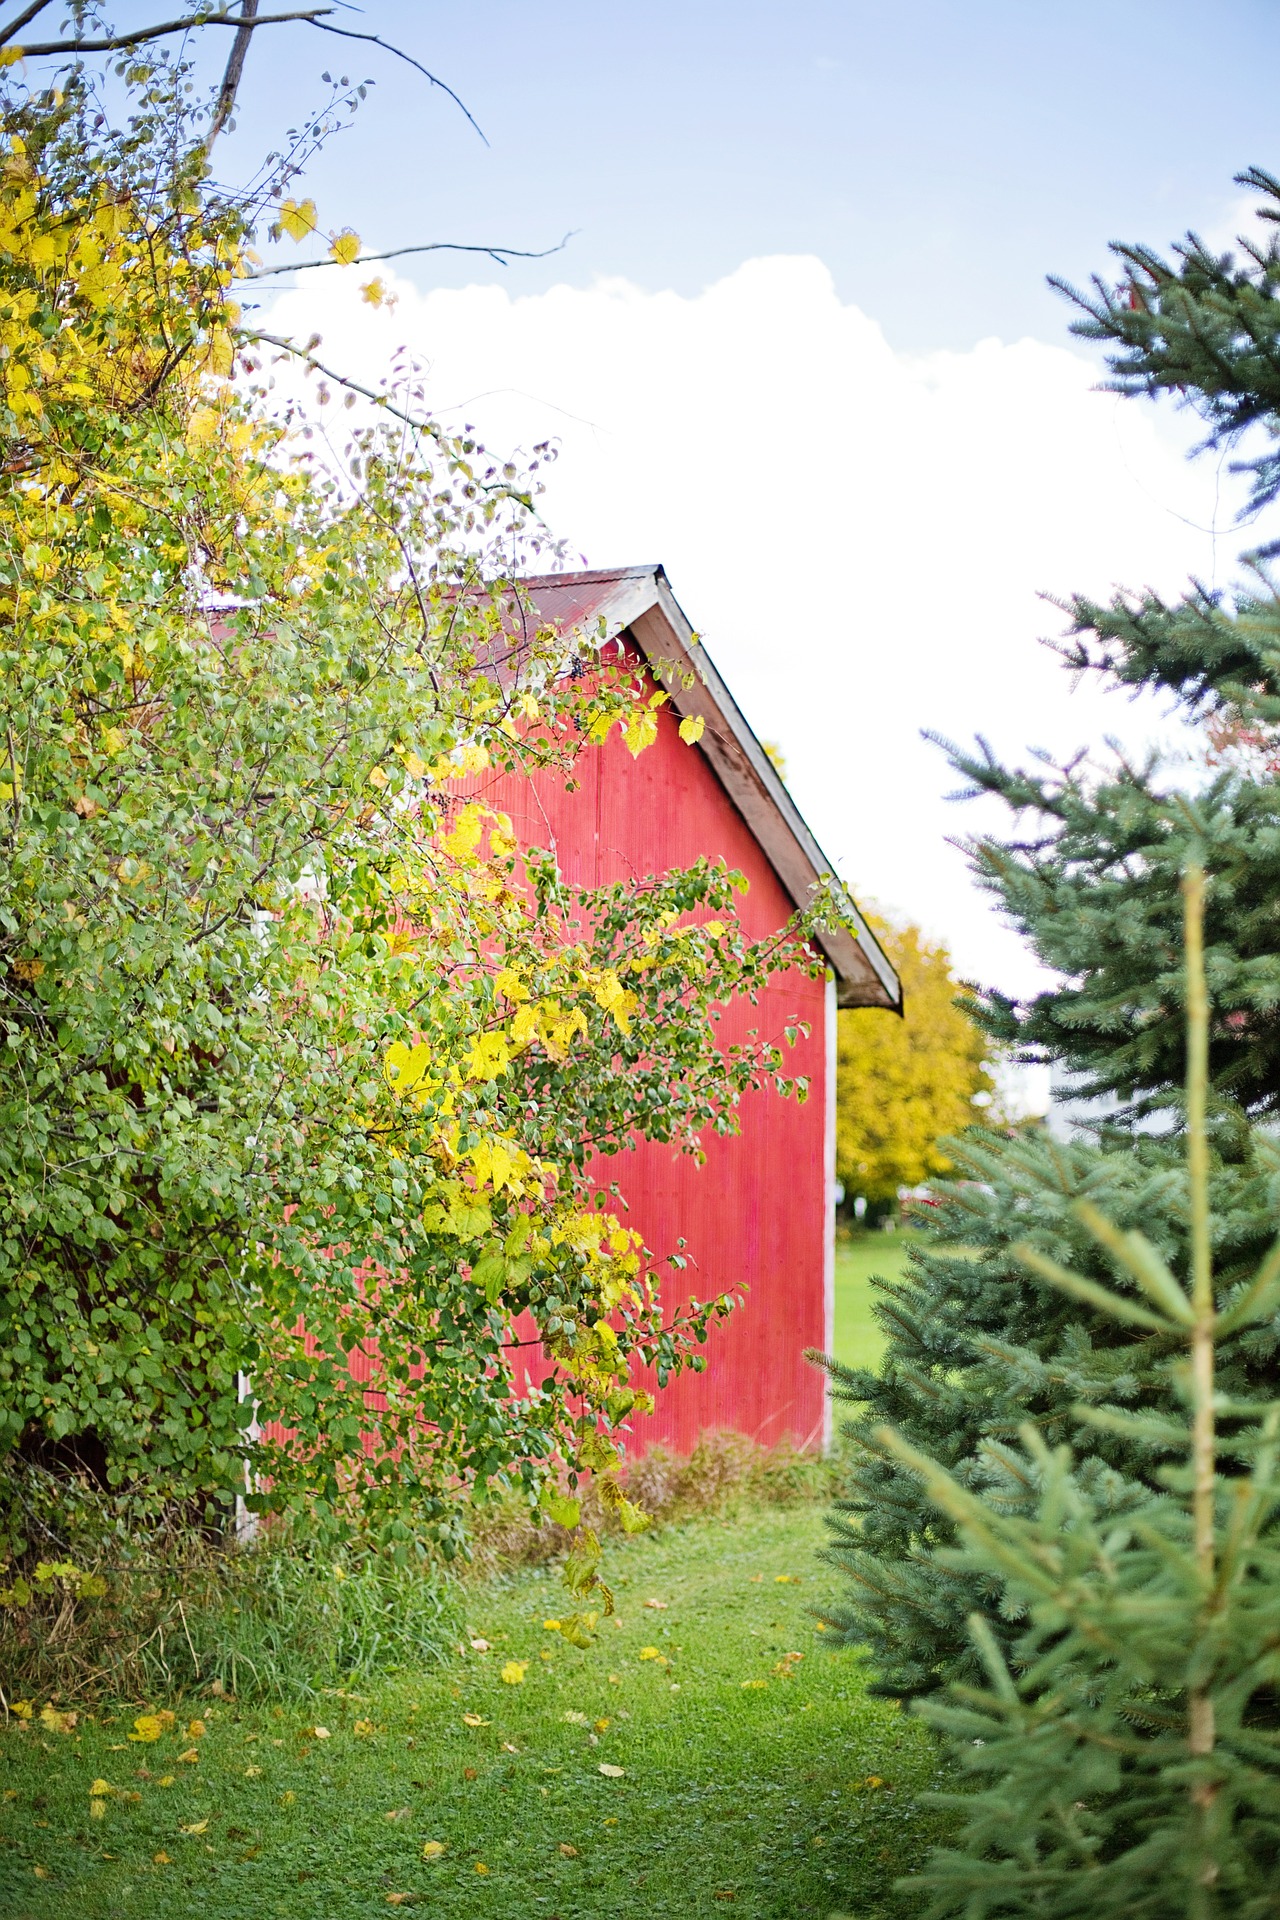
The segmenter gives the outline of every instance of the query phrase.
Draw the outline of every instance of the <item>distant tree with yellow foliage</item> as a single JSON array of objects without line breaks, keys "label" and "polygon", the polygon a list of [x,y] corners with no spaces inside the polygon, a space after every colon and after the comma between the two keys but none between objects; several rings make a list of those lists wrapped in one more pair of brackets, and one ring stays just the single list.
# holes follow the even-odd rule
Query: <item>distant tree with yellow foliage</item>
[{"label": "distant tree with yellow foliage", "polygon": [[868,918],[904,983],[905,1016],[874,1009],[849,1010],[839,1016],[837,1088],[837,1173],[850,1200],[861,1194],[874,1212],[895,1201],[898,1190],[948,1172],[950,1164],[938,1142],[976,1121],[979,1109],[989,1105],[994,1086],[990,1066],[991,1043],[965,1009],[949,951],[912,924],[897,925],[877,916]]}]

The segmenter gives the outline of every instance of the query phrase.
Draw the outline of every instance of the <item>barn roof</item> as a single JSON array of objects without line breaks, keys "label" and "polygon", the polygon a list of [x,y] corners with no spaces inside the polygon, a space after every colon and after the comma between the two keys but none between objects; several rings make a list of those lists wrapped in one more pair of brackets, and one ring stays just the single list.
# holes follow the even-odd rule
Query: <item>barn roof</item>
[{"label": "barn roof", "polygon": [[[797,908],[809,905],[814,884],[835,873],[674,596],[661,565],[536,576],[521,582],[542,619],[565,632],[580,627],[594,636],[602,619],[607,638],[627,632],[670,695],[672,705],[681,716],[702,717],[706,726],[698,744]],[[849,895],[840,889],[855,935],[840,927],[816,937],[834,972],[840,1006],[902,1009],[902,990],[897,974]]]}]

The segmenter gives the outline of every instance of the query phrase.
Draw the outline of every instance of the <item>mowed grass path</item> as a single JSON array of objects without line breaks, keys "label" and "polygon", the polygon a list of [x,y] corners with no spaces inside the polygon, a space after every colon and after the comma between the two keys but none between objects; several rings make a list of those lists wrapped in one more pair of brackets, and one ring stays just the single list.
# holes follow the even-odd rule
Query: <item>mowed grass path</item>
[{"label": "mowed grass path", "polygon": [[[619,1612],[584,1652],[544,1628],[564,1595],[554,1574],[528,1574],[468,1593],[465,1648],[448,1665],[365,1694],[276,1709],[191,1699],[173,1731],[151,1746],[126,1740],[137,1706],[58,1735],[33,1725],[0,1733],[0,1913],[12,1920],[353,1920],[416,1904],[440,1919],[646,1920],[656,1915],[818,1920],[841,1908],[867,1920],[889,1911],[889,1884],[919,1857],[936,1826],[913,1802],[936,1768],[929,1737],[891,1705],[868,1700],[857,1656],[829,1649],[810,1614],[833,1589],[834,1577],[813,1558],[821,1536],[820,1512],[808,1507],[675,1527],[609,1550]],[[504,1684],[502,1668],[523,1662],[523,1681]],[[103,1813],[90,1812],[95,1783]]]},{"label": "mowed grass path", "polygon": [[884,1335],[872,1314],[873,1294],[869,1283],[873,1275],[894,1281],[900,1277],[911,1245],[921,1236],[910,1231],[890,1233],[874,1232],[848,1240],[837,1240],[835,1263],[835,1358],[845,1365],[877,1367],[884,1348]]}]

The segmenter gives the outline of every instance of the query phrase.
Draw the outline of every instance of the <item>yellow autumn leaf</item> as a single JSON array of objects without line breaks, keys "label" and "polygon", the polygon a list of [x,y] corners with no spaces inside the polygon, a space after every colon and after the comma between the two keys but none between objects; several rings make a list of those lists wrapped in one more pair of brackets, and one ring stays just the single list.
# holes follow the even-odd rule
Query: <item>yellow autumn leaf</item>
[{"label": "yellow autumn leaf", "polygon": [[692,745],[697,743],[702,736],[705,726],[704,717],[689,715],[682,719],[679,726],[679,737],[685,744]]},{"label": "yellow autumn leaf", "polygon": [[114,1790],[111,1784],[104,1779],[96,1778],[88,1790],[91,1797],[99,1798],[111,1794]]},{"label": "yellow autumn leaf", "polygon": [[197,1739],[202,1737],[206,1734],[207,1730],[204,1720],[196,1718],[192,1720],[186,1728],[184,1737],[191,1739]]},{"label": "yellow autumn leaf", "polygon": [[187,423],[185,437],[189,446],[200,447],[210,445],[218,435],[220,416],[216,409],[206,406],[198,406],[192,412]]},{"label": "yellow autumn leaf", "polygon": [[477,1874],[484,1875],[488,1875],[490,1869],[485,1863],[477,1861],[474,1866],[474,1870]]},{"label": "yellow autumn leaf", "polygon": [[474,853],[480,841],[484,823],[481,809],[472,803],[461,808],[452,830],[441,839],[442,850],[455,860],[468,861]]},{"label": "yellow autumn leaf", "polygon": [[611,1724],[610,1717],[601,1717],[594,1722],[594,1731],[598,1734],[605,1732]]},{"label": "yellow autumn leaf", "polygon": [[560,1843],[558,1849],[559,1853],[566,1858],[575,1858],[579,1857],[579,1851],[576,1847],[569,1843]]},{"label": "yellow autumn leaf", "polygon": [[40,1723],[48,1732],[69,1733],[74,1729],[79,1715],[75,1711],[60,1712],[49,1703],[41,1711],[39,1717]]},{"label": "yellow autumn leaf", "polygon": [[500,1677],[505,1684],[513,1686],[523,1684],[525,1679],[528,1663],[512,1659],[507,1661],[502,1668]]},{"label": "yellow autumn leaf", "polygon": [[300,242],[316,230],[317,212],[314,201],[308,198],[299,204],[290,198],[282,202],[279,212],[279,225],[286,234],[296,242]]},{"label": "yellow autumn leaf", "polygon": [[380,278],[376,277],[360,285],[360,291],[362,300],[374,307],[381,307],[386,297],[386,290],[383,282]]},{"label": "yellow autumn leaf", "polygon": [[259,1766],[251,1764],[245,1768],[244,1772],[246,1778],[250,1778],[260,1776],[263,1769]]},{"label": "yellow autumn leaf", "polygon": [[646,1646],[641,1649],[638,1656],[641,1661],[660,1660],[664,1657],[660,1649],[655,1646]]},{"label": "yellow autumn leaf", "polygon": [[637,758],[655,742],[657,735],[657,712],[650,707],[635,709],[627,718],[622,728],[622,737],[633,758]]},{"label": "yellow autumn leaf", "polygon": [[331,258],[337,263],[344,266],[352,263],[358,258],[361,248],[360,238],[354,231],[347,229],[334,238],[330,247]]},{"label": "yellow autumn leaf", "polygon": [[331,1737],[329,1729],[319,1725],[309,1729],[310,1734],[315,1738],[319,1740],[326,1740]]},{"label": "yellow autumn leaf", "polygon": [[198,1763],[199,1759],[199,1752],[193,1747],[178,1755],[177,1758],[179,1763],[191,1764]]},{"label": "yellow autumn leaf", "polygon": [[365,1717],[354,1722],[352,1730],[355,1737],[371,1737],[375,1731],[374,1723]]},{"label": "yellow autumn leaf", "polygon": [[446,1851],[446,1843],[436,1840],[429,1840],[423,1844],[421,1857],[425,1860],[439,1859]]},{"label": "yellow autumn leaf", "polygon": [[204,1834],[208,1829],[210,1822],[208,1817],[200,1821],[183,1825],[179,1828],[183,1834],[194,1837]]},{"label": "yellow autumn leaf", "polygon": [[608,1778],[623,1778],[626,1770],[620,1766],[608,1763],[601,1763],[598,1768],[599,1773]]},{"label": "yellow autumn leaf", "polygon": [[472,1042],[467,1058],[467,1076],[470,1080],[489,1081],[504,1075],[511,1059],[510,1049],[503,1034],[491,1032],[477,1035]]},{"label": "yellow autumn leaf", "polygon": [[767,1681],[761,1678],[744,1680],[740,1683],[741,1689],[763,1689],[767,1687]]},{"label": "yellow autumn leaf", "polygon": [[153,1864],[160,1866],[172,1864],[171,1858],[165,1851],[159,1850],[153,1856]]},{"label": "yellow autumn leaf", "polygon": [[465,1712],[462,1716],[463,1724],[472,1727],[484,1726],[491,1724],[488,1720],[472,1712]]},{"label": "yellow autumn leaf", "polygon": [[90,1800],[89,1811],[91,1819],[99,1820],[105,1818],[106,1804],[105,1799],[95,1798]]},{"label": "yellow autumn leaf", "polygon": [[159,1778],[156,1782],[157,1787],[162,1788],[171,1788],[175,1783],[175,1776],[168,1774]]},{"label": "yellow autumn leaf", "polygon": [[420,1081],[429,1063],[430,1052],[425,1043],[419,1043],[411,1049],[403,1041],[395,1041],[387,1050],[383,1059],[383,1072],[388,1084],[398,1093],[407,1091]]}]

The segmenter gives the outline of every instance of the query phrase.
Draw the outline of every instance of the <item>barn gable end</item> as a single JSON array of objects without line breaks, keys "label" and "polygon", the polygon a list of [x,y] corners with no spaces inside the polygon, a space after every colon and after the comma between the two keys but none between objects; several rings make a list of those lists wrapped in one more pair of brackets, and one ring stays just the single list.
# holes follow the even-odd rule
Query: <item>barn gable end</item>
[{"label": "barn gable end", "polygon": [[[787,1072],[807,1076],[812,1091],[804,1104],[761,1092],[744,1098],[737,1137],[707,1140],[705,1165],[653,1142],[597,1164],[598,1177],[619,1182],[635,1225],[660,1261],[680,1251],[689,1265],[664,1290],[668,1308],[742,1286],[746,1303],[711,1337],[705,1374],[681,1376],[663,1391],[655,1415],[635,1421],[631,1451],[659,1442],[687,1452],[706,1428],[735,1428],[770,1444],[786,1437],[814,1446],[828,1433],[824,1378],[802,1358],[806,1347],[831,1348],[834,1205],[834,1032],[836,1005],[901,1008],[901,989],[890,964],[850,903],[861,936],[831,935],[822,942],[831,968],[826,982],[791,973],[771,983],[756,1007],[735,1005],[725,1012],[719,1032],[728,1045],[754,1027],[783,1044],[783,1028],[807,1022],[811,1033],[787,1053]],[[556,776],[488,775],[482,782],[485,802],[509,814],[521,844],[553,847],[568,882],[588,886],[633,880],[717,856],[746,875],[750,888],[740,907],[745,930],[756,939],[777,931],[830,867],[675,601],[660,567],[542,577],[522,583],[539,617],[566,630],[579,629],[590,646],[603,630],[670,692],[654,746],[634,760],[617,735],[578,763],[575,794]],[[693,750],[678,739],[678,720],[687,714],[703,717],[706,730]]]}]

